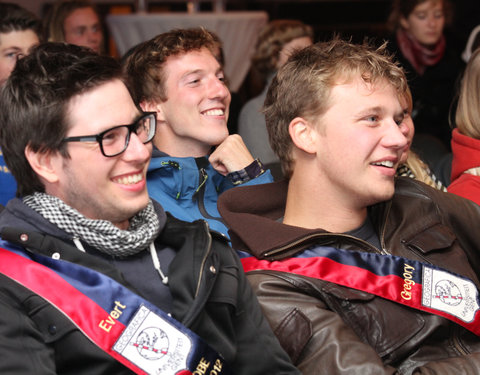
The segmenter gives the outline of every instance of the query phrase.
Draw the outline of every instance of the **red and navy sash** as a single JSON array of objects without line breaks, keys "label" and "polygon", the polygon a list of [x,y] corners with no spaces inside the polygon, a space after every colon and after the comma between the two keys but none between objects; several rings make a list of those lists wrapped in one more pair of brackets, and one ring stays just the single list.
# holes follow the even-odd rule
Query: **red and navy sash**
[{"label": "red and navy sash", "polygon": [[475,284],[467,278],[452,273],[435,266],[396,256],[339,249],[319,246],[304,251],[296,257],[278,261],[259,260],[251,256],[241,258],[245,272],[257,270],[271,270],[296,274],[328,281],[340,285],[372,294],[410,307],[444,317],[462,326],[480,336],[479,292]]},{"label": "red and navy sash", "polygon": [[157,307],[132,292],[114,280],[98,272],[80,265],[35,254],[26,253],[22,249],[2,241],[0,249],[0,272],[20,284],[42,297],[69,317],[78,328],[100,348],[137,374],[166,374],[170,375],[207,374],[230,374],[230,370],[222,357],[205,343],[201,338]]}]

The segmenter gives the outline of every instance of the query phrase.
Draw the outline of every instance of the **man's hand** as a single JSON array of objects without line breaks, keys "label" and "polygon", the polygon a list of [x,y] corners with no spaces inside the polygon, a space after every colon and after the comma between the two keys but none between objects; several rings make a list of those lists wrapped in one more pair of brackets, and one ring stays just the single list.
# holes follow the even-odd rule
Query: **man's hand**
[{"label": "man's hand", "polygon": [[209,161],[217,172],[223,175],[243,169],[252,163],[254,159],[247,148],[241,137],[237,134],[233,134],[228,136],[215,150],[209,157]]}]

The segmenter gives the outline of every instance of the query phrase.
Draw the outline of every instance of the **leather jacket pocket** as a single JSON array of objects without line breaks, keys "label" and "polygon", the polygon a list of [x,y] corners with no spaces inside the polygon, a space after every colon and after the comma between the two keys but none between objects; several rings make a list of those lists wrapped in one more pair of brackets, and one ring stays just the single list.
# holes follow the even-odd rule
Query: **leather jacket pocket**
[{"label": "leather jacket pocket", "polygon": [[339,314],[347,325],[358,335],[361,340],[373,347],[386,364],[393,363],[408,353],[417,343],[414,337],[425,327],[425,321],[421,314],[413,309],[391,301],[378,297],[366,292],[353,289],[330,283],[327,283],[322,289],[326,303],[331,309]]},{"label": "leather jacket pocket", "polygon": [[295,308],[282,320],[279,326],[275,330],[275,334],[279,339],[282,344],[283,349],[286,351],[294,364],[296,363],[303,349],[313,335],[313,330],[311,321],[299,309]]},{"label": "leather jacket pocket", "polygon": [[456,239],[455,233],[448,227],[440,223],[437,223],[422,232],[416,234],[410,238],[407,238],[401,242],[414,246],[414,247],[423,253],[426,254],[432,251],[441,249],[450,248]]}]

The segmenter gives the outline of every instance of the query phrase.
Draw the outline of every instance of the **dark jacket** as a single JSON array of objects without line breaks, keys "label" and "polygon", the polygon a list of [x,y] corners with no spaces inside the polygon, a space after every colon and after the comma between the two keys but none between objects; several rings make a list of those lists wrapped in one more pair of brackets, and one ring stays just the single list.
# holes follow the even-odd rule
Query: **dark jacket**
[{"label": "dark jacket", "polygon": [[[155,243],[158,248],[170,247],[177,253],[168,267],[169,289],[172,297],[171,312],[172,316],[196,333],[216,350],[221,353],[237,374],[294,374],[299,373],[291,364],[272,333],[247,282],[238,258],[221,236],[210,233],[205,222],[186,223],[169,217]],[[0,274],[0,374],[126,374],[132,372],[97,347],[68,319],[47,301]],[[137,285],[132,285],[126,281],[123,273],[109,259],[83,252],[74,247],[70,236],[15,199],[9,203],[0,216],[0,227],[4,241],[23,246],[33,253],[48,255],[59,252],[61,259],[77,263],[103,273],[150,301],[149,295],[144,295],[138,290],[144,290],[142,284],[150,271],[146,268],[137,275]],[[20,241],[21,233],[28,233],[28,241]],[[156,209],[162,214],[160,205],[156,204]],[[162,284],[157,276],[157,285]]]},{"label": "dark jacket", "polygon": [[[290,355],[293,361],[304,374],[408,374],[415,373],[436,374],[480,374],[480,338],[458,325],[444,318],[407,307],[373,295],[318,279],[277,271],[257,271],[247,274],[265,313],[282,345]],[[334,246],[342,249],[389,254],[433,264],[471,279],[479,288],[480,262],[477,228],[480,218],[480,207],[462,198],[436,190],[410,178],[398,178],[396,182],[396,191],[392,200],[369,207],[369,215],[380,241],[382,249],[378,249],[363,240],[347,235],[283,225],[279,220],[284,214],[287,186],[285,182],[236,189],[223,195],[219,201],[219,210],[230,227],[231,240],[235,248],[249,252],[259,259],[276,260],[294,257],[312,245]]]}]

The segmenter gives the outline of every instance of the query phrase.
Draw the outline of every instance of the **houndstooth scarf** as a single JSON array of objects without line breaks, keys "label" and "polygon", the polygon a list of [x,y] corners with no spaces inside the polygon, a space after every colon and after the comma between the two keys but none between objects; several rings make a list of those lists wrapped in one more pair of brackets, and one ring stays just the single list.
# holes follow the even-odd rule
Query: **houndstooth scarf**
[{"label": "houndstooth scarf", "polygon": [[151,200],[147,207],[130,219],[130,224],[128,230],[121,230],[108,221],[88,219],[75,209],[69,206],[57,197],[43,193],[36,192],[32,195],[29,195],[23,198],[24,203],[61,229],[70,234],[79,238],[97,250],[106,254],[117,257],[126,257],[137,253],[147,248],[156,237],[160,229],[160,224],[157,213],[155,211]]}]

